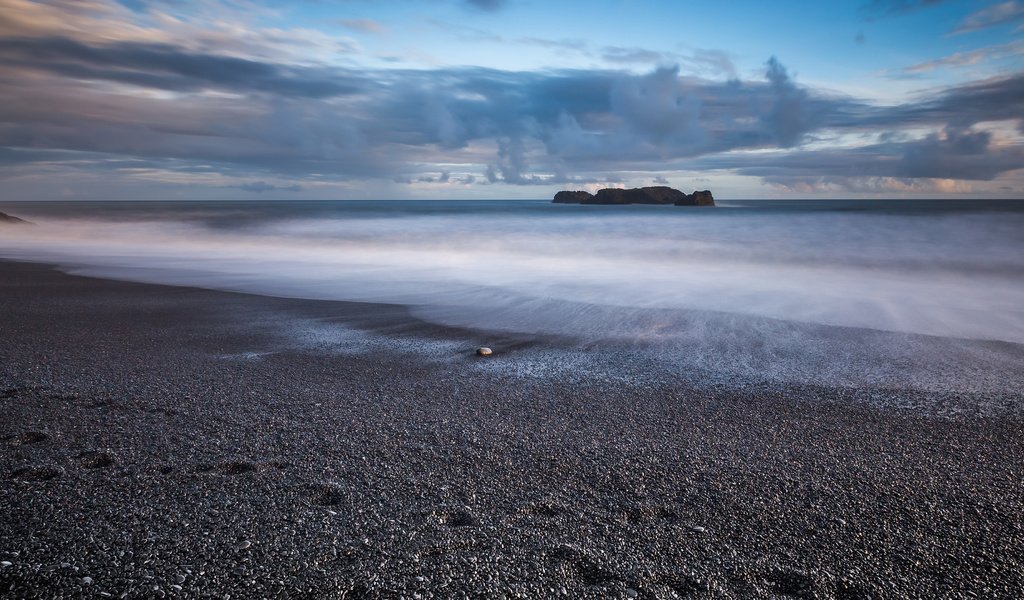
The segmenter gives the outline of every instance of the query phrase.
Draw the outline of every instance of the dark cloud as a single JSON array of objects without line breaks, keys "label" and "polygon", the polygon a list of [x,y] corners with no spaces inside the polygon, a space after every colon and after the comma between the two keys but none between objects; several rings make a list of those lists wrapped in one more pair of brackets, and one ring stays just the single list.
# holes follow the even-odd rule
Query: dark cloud
[{"label": "dark cloud", "polygon": [[272,192],[276,191],[295,192],[303,191],[304,188],[300,185],[293,185],[281,186],[269,184],[263,181],[256,181],[233,186],[244,191],[256,193]]},{"label": "dark cloud", "polygon": [[944,178],[988,180],[1005,171],[1023,165],[1024,153],[1018,148],[1011,148],[1009,152],[991,148],[991,134],[986,131],[974,131],[948,128],[941,133],[930,134],[921,140],[905,144],[900,169],[906,177]]},{"label": "dark cloud", "polygon": [[259,92],[289,96],[322,98],[355,93],[366,88],[368,82],[344,71],[280,65],[229,56],[189,52],[174,45],[120,42],[103,45],[89,44],[65,38],[42,38],[0,39],[0,57],[8,67],[16,66],[50,72],[61,76],[83,80],[102,80],[173,91],[193,91],[205,89],[220,89],[245,92]]},{"label": "dark cloud", "polygon": [[966,84],[923,96],[920,100],[896,107],[876,111],[876,118],[865,116],[864,125],[883,124],[893,126],[921,124],[952,124],[964,128],[983,121],[1016,120],[1024,119],[1024,73],[1016,73],[1008,77],[996,78]]},{"label": "dark cloud", "polygon": [[789,76],[785,67],[773,56],[768,62],[766,75],[774,95],[774,100],[771,110],[765,118],[765,122],[779,144],[785,148],[798,144],[805,134],[816,126],[815,115],[807,105],[809,93],[795,84]]},{"label": "dark cloud", "polygon": [[[978,123],[999,120],[1024,123],[1024,73],[934,91],[903,105],[883,106],[802,86],[775,57],[767,62],[764,79],[720,81],[682,75],[679,67],[664,67],[642,74],[613,70],[560,70],[517,72],[480,68],[440,68],[432,70],[361,70],[290,65],[198,52],[167,44],[116,43],[94,44],[57,38],[0,40],[0,144],[0,165],[61,165],[83,169],[149,169],[182,172],[203,168],[250,183],[244,188],[257,193],[274,175],[331,179],[376,178],[412,183],[417,181],[543,185],[608,182],[626,171],[658,173],[674,168],[732,169],[768,180],[857,177],[990,179],[1024,164],[1019,150],[997,143]],[[891,132],[877,143],[853,149],[806,150],[804,144],[818,136]],[[172,95],[127,93],[109,82],[176,92]],[[469,164],[480,177],[461,175],[457,181],[441,165]],[[727,55],[719,54],[703,57],[731,69]]]},{"label": "dark cloud", "polygon": [[711,169],[730,168],[743,175],[762,177],[765,181],[790,187],[813,182],[839,184],[847,179],[854,185],[862,185],[866,182],[893,181],[901,182],[921,179],[989,181],[1002,174],[1024,167],[1024,147],[995,145],[989,132],[959,129],[952,127],[919,139],[888,141],[856,148],[790,152],[782,154],[750,155],[739,157],[710,157],[696,161],[700,167]]}]

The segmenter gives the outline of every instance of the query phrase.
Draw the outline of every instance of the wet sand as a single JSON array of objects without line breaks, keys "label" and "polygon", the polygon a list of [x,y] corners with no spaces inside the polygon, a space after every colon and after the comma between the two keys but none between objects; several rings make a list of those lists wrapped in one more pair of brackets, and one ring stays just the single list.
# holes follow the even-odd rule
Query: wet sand
[{"label": "wet sand", "polygon": [[[1001,410],[972,411],[973,396],[945,398],[963,411],[920,411],[913,390],[865,394],[863,390],[676,377],[658,369],[642,348],[580,347],[574,341],[440,328],[417,322],[403,307],[292,300],[75,277],[39,265],[0,263],[0,596],[16,598],[102,597],[477,598],[483,597],[660,598],[1014,598],[1024,596],[1024,420],[1020,394],[999,398]],[[472,351],[486,343],[496,355],[478,359]],[[574,361],[589,352],[598,357],[577,369]]]}]

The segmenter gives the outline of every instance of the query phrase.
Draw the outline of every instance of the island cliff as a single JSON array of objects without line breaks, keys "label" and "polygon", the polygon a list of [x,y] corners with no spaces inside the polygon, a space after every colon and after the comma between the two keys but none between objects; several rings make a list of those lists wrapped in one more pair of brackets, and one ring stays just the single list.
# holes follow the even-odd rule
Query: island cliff
[{"label": "island cliff", "polygon": [[628,189],[609,188],[601,189],[595,195],[585,191],[560,191],[554,195],[553,203],[593,204],[604,205],[639,204],[653,204],[683,206],[714,206],[714,200],[711,192],[707,190],[686,194],[676,189],[665,186],[648,187]]}]

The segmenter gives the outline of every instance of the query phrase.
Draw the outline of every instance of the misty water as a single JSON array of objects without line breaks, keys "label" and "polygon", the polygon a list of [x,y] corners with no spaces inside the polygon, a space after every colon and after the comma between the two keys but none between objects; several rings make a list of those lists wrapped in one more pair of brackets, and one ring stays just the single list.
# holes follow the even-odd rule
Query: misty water
[{"label": "misty water", "polygon": [[300,298],[407,304],[418,318],[442,324],[529,334],[559,334],[585,344],[613,340],[655,347],[683,365],[806,381],[1004,391],[1020,390],[1024,336],[1024,204],[1007,201],[796,201],[726,202],[717,207],[555,205],[542,201],[5,203],[1,209],[33,221],[37,226],[0,228],[0,257],[53,263],[72,273]]}]

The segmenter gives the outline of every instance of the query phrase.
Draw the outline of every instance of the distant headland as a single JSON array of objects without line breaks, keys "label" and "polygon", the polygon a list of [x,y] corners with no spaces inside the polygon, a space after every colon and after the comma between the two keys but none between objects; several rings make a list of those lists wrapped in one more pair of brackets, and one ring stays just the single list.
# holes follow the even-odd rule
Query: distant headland
[{"label": "distant headland", "polygon": [[585,191],[560,191],[554,195],[553,203],[595,204],[600,205],[649,204],[685,206],[714,206],[713,194],[709,190],[695,191],[691,194],[686,194],[679,190],[665,186],[648,187],[628,189],[609,188],[601,189],[595,195]]},{"label": "distant headland", "polygon": [[0,212],[0,223],[29,223],[22,219]]}]

